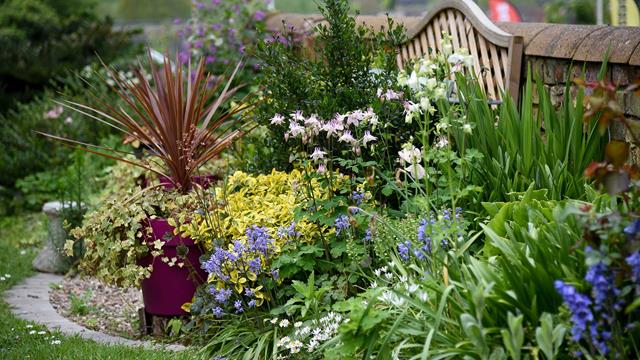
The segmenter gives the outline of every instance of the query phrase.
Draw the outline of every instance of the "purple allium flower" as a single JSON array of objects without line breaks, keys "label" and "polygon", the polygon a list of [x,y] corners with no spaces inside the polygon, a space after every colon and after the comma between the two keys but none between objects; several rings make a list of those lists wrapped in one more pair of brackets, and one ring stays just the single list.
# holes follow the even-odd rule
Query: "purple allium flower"
[{"label": "purple allium flower", "polygon": [[583,338],[588,326],[594,322],[594,316],[590,309],[591,301],[587,296],[576,291],[576,290],[572,285],[566,284],[560,280],[556,280],[554,284],[556,289],[571,312],[571,318],[573,325],[571,332],[573,341],[576,342]]},{"label": "purple allium flower", "polygon": [[240,313],[244,312],[244,310],[242,306],[242,301],[240,300],[236,300],[234,303],[234,308],[236,309],[236,313]]},{"label": "purple allium flower", "polygon": [[405,242],[398,244],[397,247],[400,258],[404,261],[408,261],[410,256],[410,250],[412,246],[411,242],[409,241],[405,241]]},{"label": "purple allium flower", "polygon": [[262,21],[266,18],[266,14],[263,11],[259,10],[257,11],[256,11],[253,17],[256,21]]},{"label": "purple allium flower", "polygon": [[175,18],[173,21],[173,24],[176,25],[180,25],[182,22],[183,21],[179,18]]},{"label": "purple allium flower", "polygon": [[256,274],[260,273],[262,265],[261,258],[259,257],[257,257],[249,261],[249,267],[252,272]]},{"label": "purple allium flower", "polygon": [[221,1],[222,0],[213,0],[211,1],[212,5],[219,5]]},{"label": "purple allium flower", "polygon": [[197,31],[196,29],[196,34],[201,37],[204,37],[205,35],[205,29],[202,27],[198,27]]},{"label": "purple allium flower", "polygon": [[215,31],[220,31],[223,27],[223,25],[219,23],[216,23],[212,25],[212,29]]},{"label": "purple allium flower", "polygon": [[224,314],[224,312],[222,308],[218,306],[213,309],[213,314],[218,318],[222,317]]},{"label": "purple allium flower", "polygon": [[193,42],[193,47],[199,49],[203,47],[203,41],[199,39]]},{"label": "purple allium flower", "polygon": [[632,280],[638,284],[640,284],[640,251],[636,251],[636,252],[628,256],[625,260],[627,264],[631,267],[631,270]]},{"label": "purple allium flower", "polygon": [[346,230],[350,227],[349,218],[345,215],[341,215],[337,217],[335,221],[334,226],[336,230],[336,234],[338,235],[345,230]]},{"label": "purple allium flower", "polygon": [[200,10],[204,9],[205,5],[201,2],[197,1],[194,5],[195,5],[196,9]]}]

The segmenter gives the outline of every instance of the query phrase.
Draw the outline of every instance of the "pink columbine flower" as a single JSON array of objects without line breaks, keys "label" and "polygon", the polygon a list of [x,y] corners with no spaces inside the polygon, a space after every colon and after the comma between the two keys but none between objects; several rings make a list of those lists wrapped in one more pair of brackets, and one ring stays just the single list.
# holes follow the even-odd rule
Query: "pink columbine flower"
[{"label": "pink columbine flower", "polygon": [[299,124],[293,121],[290,121],[289,126],[289,130],[288,132],[292,137],[296,138],[305,134],[305,128]]},{"label": "pink columbine flower", "polygon": [[318,166],[318,170],[317,171],[319,174],[323,174],[327,172],[327,171],[326,167],[324,163],[322,163]]},{"label": "pink columbine flower", "polygon": [[321,123],[315,113],[308,118],[304,120],[305,126],[317,129],[321,127]]},{"label": "pink columbine flower", "polygon": [[324,157],[326,154],[326,152],[321,150],[321,148],[317,147],[316,147],[313,153],[310,157],[313,160],[317,162],[318,161],[322,159],[324,159]]},{"label": "pink columbine flower", "polygon": [[291,118],[296,121],[304,121],[305,119],[303,115],[303,112],[299,110],[297,110],[297,111],[291,114]]},{"label": "pink columbine flower", "polygon": [[377,139],[375,136],[371,135],[370,131],[366,130],[368,131],[365,131],[362,141],[363,145],[367,147],[367,143],[376,141]]},{"label": "pink columbine flower", "polygon": [[340,136],[339,140],[340,142],[344,142],[352,144],[356,142],[357,142],[349,130],[347,130]]},{"label": "pink columbine flower", "polygon": [[270,123],[273,125],[280,125],[284,122],[285,118],[281,115],[279,114],[275,114],[271,119]]},{"label": "pink columbine flower", "polygon": [[62,106],[58,105],[56,105],[50,110],[44,113],[43,116],[46,119],[57,119],[63,112],[64,111]]},{"label": "pink columbine flower", "polygon": [[333,135],[336,134],[344,129],[344,127],[342,123],[335,119],[331,120],[332,121],[327,122],[322,126],[322,130],[326,132],[327,134],[327,138],[329,138]]}]

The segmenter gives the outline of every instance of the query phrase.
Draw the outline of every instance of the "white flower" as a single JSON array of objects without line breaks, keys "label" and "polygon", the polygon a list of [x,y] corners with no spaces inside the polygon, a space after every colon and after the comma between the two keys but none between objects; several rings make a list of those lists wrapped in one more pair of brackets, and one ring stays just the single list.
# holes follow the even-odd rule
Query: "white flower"
[{"label": "white flower", "polygon": [[27,251],[25,250],[21,250],[20,253],[20,255],[26,255]]},{"label": "white flower", "polygon": [[281,347],[285,346],[289,344],[291,340],[289,336],[286,336],[282,338],[277,342],[276,347]]},{"label": "white flower", "polygon": [[422,291],[421,290],[418,294],[418,297],[421,301],[426,302],[428,299],[428,294],[426,292]]},{"label": "white flower", "polygon": [[295,328],[299,328],[304,324],[300,321],[298,321],[294,323],[294,326]]},{"label": "white flower", "polygon": [[450,55],[447,60],[450,64],[455,65],[457,65],[463,62],[464,58],[462,55],[455,53],[451,55]]},{"label": "white flower", "polygon": [[298,110],[297,111],[293,113],[290,115],[293,120],[296,121],[303,121],[305,120],[303,115],[302,111]]},{"label": "white flower", "polygon": [[38,331],[37,334],[42,335],[46,334],[46,331]]},{"label": "white flower", "polygon": [[321,148],[317,147],[314,150],[314,151],[310,156],[311,159],[317,162],[318,161],[322,159],[324,159],[324,157],[326,154],[326,152],[321,150]]},{"label": "white flower", "polygon": [[412,122],[413,118],[417,115],[422,113],[419,104],[416,104],[410,101],[405,101],[404,106],[405,112],[404,110],[405,116],[405,122],[410,123]]},{"label": "white flower", "polygon": [[321,127],[321,123],[317,116],[318,115],[313,114],[308,118],[304,120],[305,126],[315,129],[319,129]]},{"label": "white flower", "polygon": [[399,158],[401,164],[416,164],[422,162],[422,154],[420,150],[411,144],[405,144],[402,150],[398,152]]},{"label": "white flower", "polygon": [[346,124],[347,126],[352,125],[357,127],[364,118],[364,114],[360,109],[349,114],[346,118]]},{"label": "white flower", "polygon": [[339,140],[340,142],[344,142],[352,144],[356,142],[357,142],[353,136],[352,136],[350,131],[348,130],[347,130],[340,136]]},{"label": "white flower", "polygon": [[378,287],[378,285],[376,281],[372,281],[374,282],[371,282],[370,287],[372,289],[374,289]]},{"label": "white flower", "polygon": [[72,124],[73,123],[73,119],[69,116],[65,118],[64,123],[68,125]]},{"label": "white flower", "polygon": [[326,167],[324,163],[321,163],[318,167],[317,171],[319,175],[320,174],[323,174],[327,172],[327,171]]},{"label": "white flower", "polygon": [[453,52],[453,48],[451,44],[449,43],[445,43],[447,44],[443,44],[442,49],[442,51],[445,56],[449,56]]},{"label": "white flower", "polygon": [[421,164],[412,164],[407,167],[403,169],[406,173],[409,173],[411,177],[417,180],[419,180],[425,177],[426,176],[426,172],[424,168]]},{"label": "white flower", "polygon": [[434,95],[435,99],[444,99],[446,95],[446,89],[443,87],[439,86],[439,87],[435,89]]},{"label": "white flower", "polygon": [[438,141],[434,146],[436,147],[434,148],[441,149],[447,147],[448,143],[448,139],[445,137],[440,137]]},{"label": "white flower", "polygon": [[327,134],[327,138],[329,138],[333,135],[336,134],[344,129],[342,122],[336,119],[334,119],[328,122],[327,122],[322,126],[322,130],[326,132]]},{"label": "white flower", "polygon": [[57,345],[61,344],[61,340],[56,339],[51,341],[51,345]]},{"label": "white flower", "polygon": [[29,325],[31,324],[27,325],[26,324],[26,328],[31,329],[29,328],[33,328],[33,325]]},{"label": "white flower", "polygon": [[285,319],[284,319],[280,321],[279,326],[283,328],[288,327],[290,324],[289,320]]},{"label": "white flower", "polygon": [[430,101],[428,97],[422,97],[420,100],[420,108],[423,110],[428,112],[432,114],[435,110],[435,108],[433,108]]},{"label": "white flower", "polygon": [[269,320],[271,324],[276,324],[278,322],[278,318],[276,318],[278,317],[274,318],[270,320]]},{"label": "white flower", "polygon": [[304,135],[305,131],[305,128],[299,124],[293,121],[292,120],[289,124],[289,129],[288,133],[293,137],[295,138],[299,136]]},{"label": "white flower", "polygon": [[406,85],[412,89],[414,91],[419,91],[421,87],[425,85],[427,79],[423,77],[419,77],[415,71],[413,71],[410,76],[407,80]]},{"label": "white flower", "polygon": [[462,127],[464,133],[468,134],[472,134],[472,128],[471,124],[467,123],[464,123]]},{"label": "white flower", "polygon": [[362,141],[363,145],[366,146],[368,142],[372,142],[377,140],[377,138],[371,134],[369,130],[368,130],[366,131],[365,131]]},{"label": "white flower", "polygon": [[393,275],[392,273],[385,273],[384,276],[385,276],[387,280],[392,280],[394,276]]},{"label": "white flower", "polygon": [[435,78],[429,78],[426,83],[426,88],[429,90],[434,90],[437,85],[437,79]]},{"label": "white flower", "polygon": [[287,347],[288,347],[291,353],[298,353],[302,347],[304,345],[299,340],[295,340],[291,342],[290,342]]},{"label": "white flower", "polygon": [[31,330],[30,332],[29,330],[29,335],[33,335],[37,333],[36,330]]},{"label": "white flower", "polygon": [[419,286],[416,284],[410,284],[407,288],[407,290],[408,292],[413,294],[414,293],[419,289]]},{"label": "white flower", "polygon": [[271,119],[270,123],[273,125],[280,125],[284,122],[285,118],[281,115],[279,114],[275,114]]},{"label": "white flower", "polygon": [[3,276],[0,276],[0,281],[4,281],[7,279]]},{"label": "white flower", "polygon": [[406,283],[408,279],[407,276],[403,275],[399,277],[399,281],[402,283]]}]

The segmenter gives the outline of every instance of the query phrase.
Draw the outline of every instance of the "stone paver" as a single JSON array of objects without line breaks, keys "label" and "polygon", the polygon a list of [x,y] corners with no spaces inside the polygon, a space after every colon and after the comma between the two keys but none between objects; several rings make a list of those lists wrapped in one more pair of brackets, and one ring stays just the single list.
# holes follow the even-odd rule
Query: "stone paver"
[{"label": "stone paver", "polygon": [[88,329],[73,322],[58,314],[49,301],[49,292],[51,284],[59,284],[64,276],[51,274],[40,273],[27,279],[5,292],[4,296],[14,315],[24,320],[38,323],[44,325],[51,330],[57,330],[66,335],[71,336],[75,335],[101,343],[112,345],[121,345],[178,351],[186,349],[181,345],[162,345],[147,341],[133,340],[102,333]]}]

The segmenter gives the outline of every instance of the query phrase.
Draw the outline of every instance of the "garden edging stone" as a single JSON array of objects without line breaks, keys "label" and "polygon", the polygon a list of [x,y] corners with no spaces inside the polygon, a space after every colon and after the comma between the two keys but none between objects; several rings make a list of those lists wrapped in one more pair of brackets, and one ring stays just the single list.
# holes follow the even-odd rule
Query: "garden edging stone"
[{"label": "garden edging stone", "polygon": [[181,351],[187,348],[179,344],[163,345],[154,343],[150,341],[133,340],[107,334],[91,330],[77,324],[58,314],[49,301],[49,293],[51,284],[59,284],[64,276],[44,273],[39,273],[24,280],[5,292],[4,297],[14,315],[21,319],[38,323],[44,325],[51,330],[56,330],[67,336],[76,336],[109,345],[119,345],[176,351]]}]

